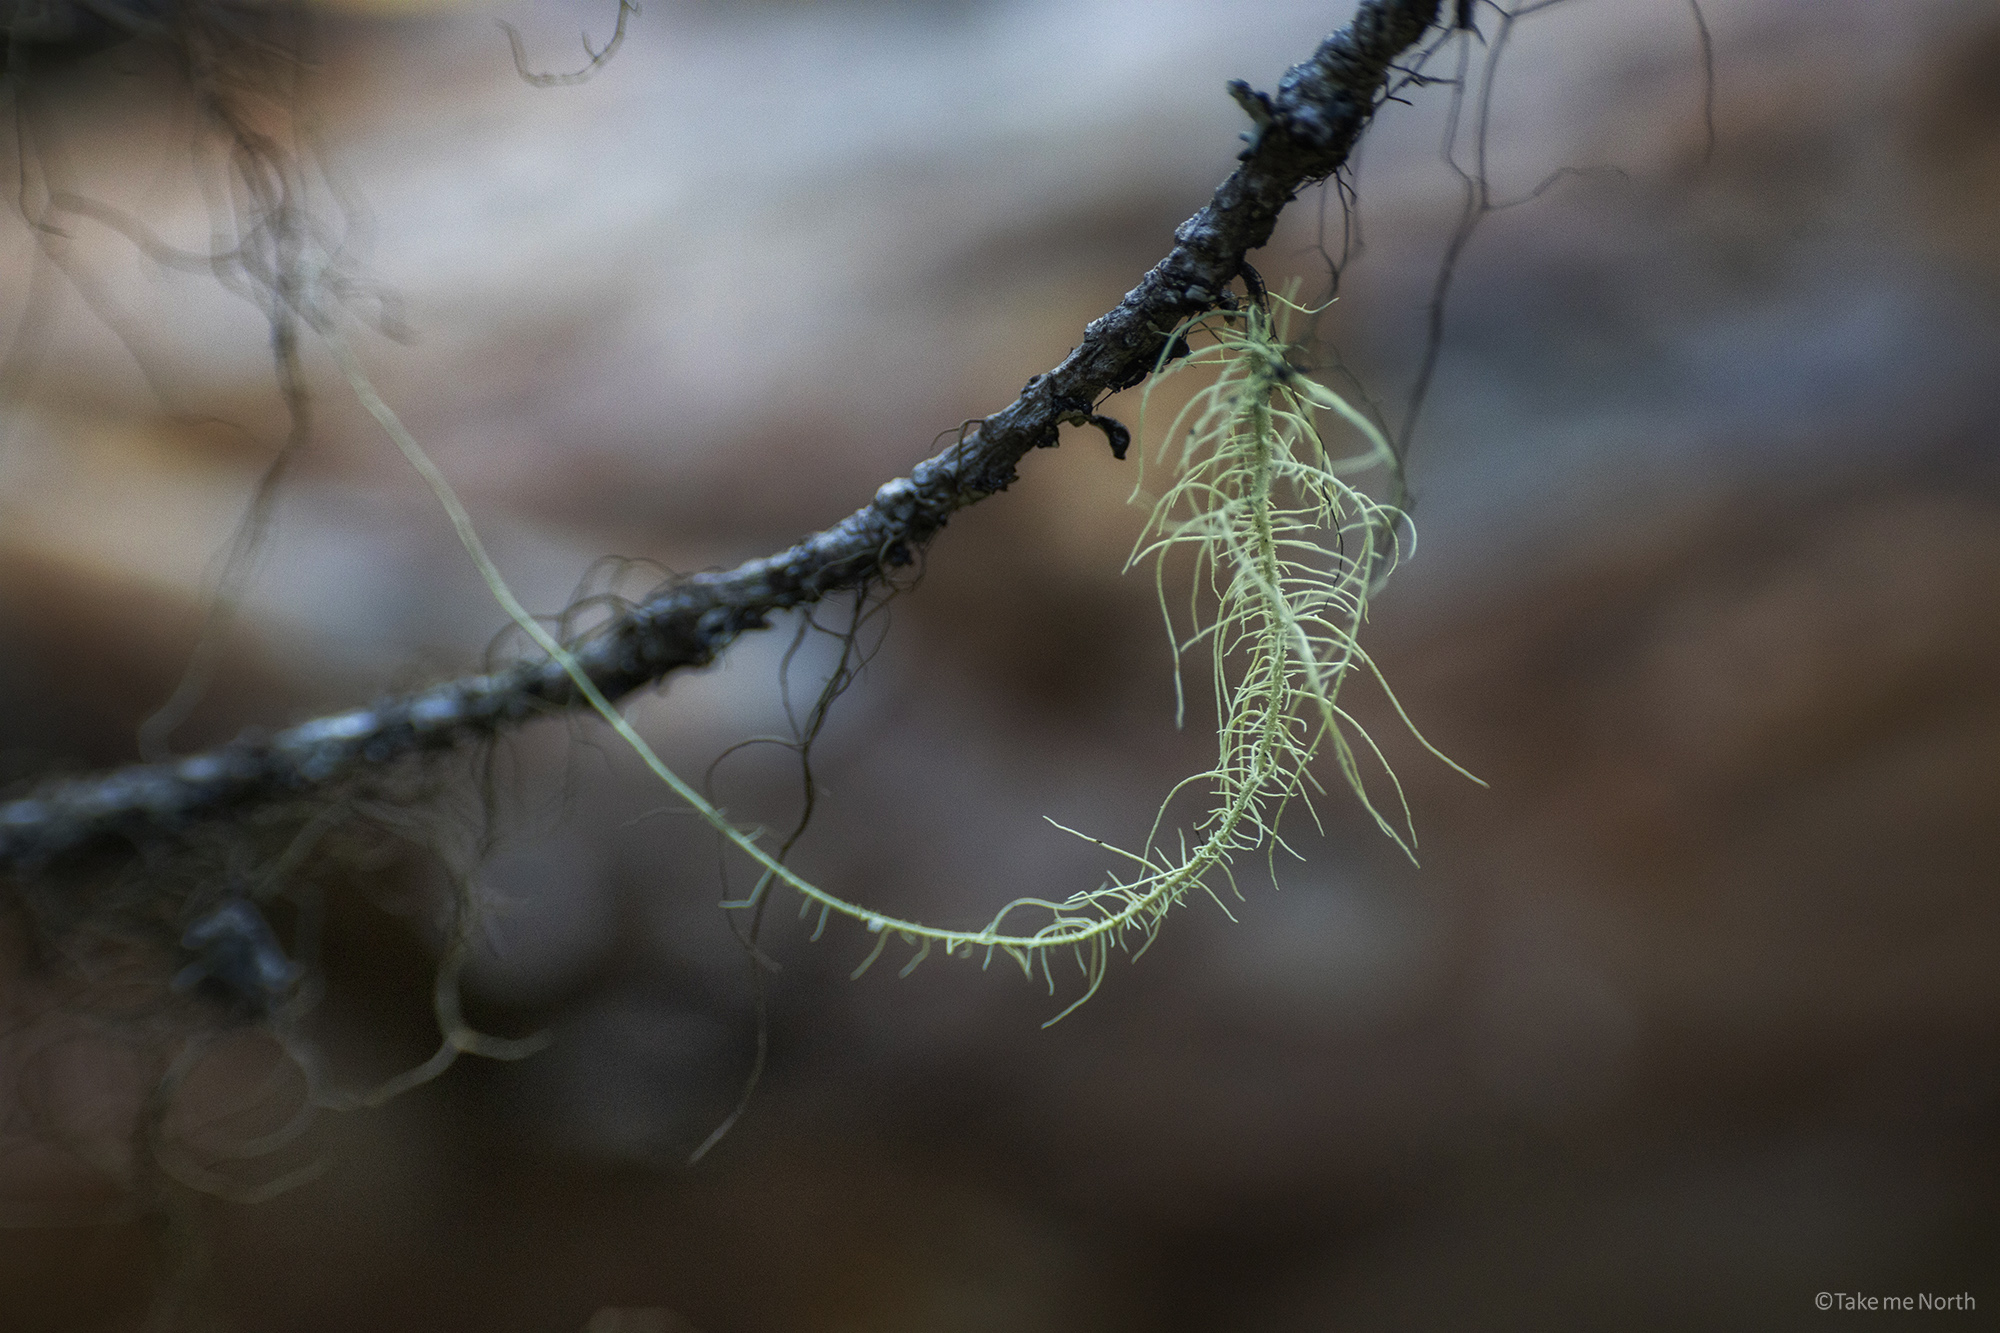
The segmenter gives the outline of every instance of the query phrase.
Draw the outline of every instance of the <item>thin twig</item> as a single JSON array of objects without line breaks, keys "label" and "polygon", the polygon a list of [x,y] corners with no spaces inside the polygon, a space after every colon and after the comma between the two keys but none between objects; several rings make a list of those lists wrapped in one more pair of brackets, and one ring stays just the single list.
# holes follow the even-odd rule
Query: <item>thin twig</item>
[{"label": "thin twig", "polygon": [[507,35],[517,73],[522,80],[536,87],[571,86],[587,82],[616,54],[626,38],[628,19],[642,12],[635,0],[621,0],[613,34],[602,49],[593,49],[587,32],[582,37],[583,47],[590,59],[582,69],[568,73],[534,73],[528,69],[524,43],[516,27],[503,21],[498,23]]},{"label": "thin twig", "polygon": [[[1020,396],[836,525],[785,550],[726,571],[693,575],[672,584],[577,647],[573,655],[599,693],[614,701],[680,668],[710,663],[745,630],[763,628],[771,615],[864,585],[911,561],[957,510],[1008,488],[1028,451],[1057,444],[1059,423],[1088,415],[1104,395],[1141,383],[1160,361],[1169,332],[1188,316],[1218,307],[1249,252],[1267,243],[1280,213],[1299,191],[1336,173],[1385,95],[1393,61],[1435,22],[1440,0],[1366,0],[1348,28],[1326,39],[1310,59],[1289,70],[1272,95],[1236,90],[1238,102],[1260,107],[1251,143],[1209,204],[1176,230],[1177,246],[1111,311],[1094,322],[1060,366],[1027,382]],[[543,659],[447,682],[265,735],[249,734],[207,754],[48,783],[31,796],[0,806],[0,871],[30,871],[74,851],[152,842],[259,802],[293,799],[425,752],[438,752],[587,699],[560,663]]]}]

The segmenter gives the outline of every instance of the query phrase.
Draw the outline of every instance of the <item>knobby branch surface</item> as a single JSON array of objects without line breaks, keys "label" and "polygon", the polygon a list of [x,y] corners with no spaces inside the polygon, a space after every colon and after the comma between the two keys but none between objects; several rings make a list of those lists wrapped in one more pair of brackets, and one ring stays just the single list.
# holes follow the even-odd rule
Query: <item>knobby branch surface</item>
[{"label": "knobby branch surface", "polygon": [[[1364,0],[1349,27],[1330,36],[1268,95],[1234,82],[1229,90],[1255,122],[1250,144],[1208,205],[1176,229],[1176,247],[1110,312],[1088,325],[1083,339],[1054,370],[1029,380],[1018,399],[965,432],[955,444],[880,488],[871,502],[839,523],[774,555],[678,580],[573,650],[601,694],[614,701],[680,668],[709,664],[743,632],[764,627],[772,615],[866,583],[905,563],[961,508],[1007,488],[1028,451],[1057,444],[1059,424],[1088,422],[1103,395],[1137,385],[1159,364],[1169,332],[1187,317],[1221,306],[1249,251],[1267,243],[1281,211],[1299,191],[1336,173],[1387,92],[1394,60],[1434,23],[1441,0]],[[27,798],[0,805],[0,871],[33,871],[66,854],[125,843],[143,844],[262,801],[294,799],[419,753],[442,751],[531,718],[582,704],[581,692],[556,661],[524,661],[499,671],[453,680],[270,734],[249,734],[206,754],[48,783]]]}]

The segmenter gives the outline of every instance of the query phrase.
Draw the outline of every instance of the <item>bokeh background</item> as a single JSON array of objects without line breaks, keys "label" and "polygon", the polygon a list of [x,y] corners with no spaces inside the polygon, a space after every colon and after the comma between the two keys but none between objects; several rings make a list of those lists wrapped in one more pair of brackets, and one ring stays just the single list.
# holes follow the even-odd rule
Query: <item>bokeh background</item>
[{"label": "bokeh background", "polygon": [[[1569,0],[1518,24],[1496,72],[1486,170],[1495,202],[1536,198],[1486,217],[1458,264],[1435,384],[1411,457],[1420,547],[1377,602],[1372,649],[1426,737],[1489,784],[1466,783],[1368,705],[1422,837],[1418,869],[1341,801],[1229,910],[1195,902],[1076,1014],[1008,966],[887,958],[858,982],[862,932],[770,919],[769,1069],[743,1120],[699,1166],[684,1161],[735,1102],[756,1042],[747,965],[723,920],[716,846],[593,726],[546,723],[494,749],[491,812],[448,781],[329,899],[318,1006],[291,1034],[353,1088],[428,1055],[439,859],[476,866],[468,1012],[493,1030],[554,1038],[521,1063],[465,1062],[381,1109],[327,1114],[282,1153],[231,1160],[303,1095],[268,1033],[190,1005],[146,1007],[173,960],[65,950],[11,922],[0,1065],[0,1327],[123,1331],[165,1307],[187,1326],[303,1330],[1278,1330],[1819,1327],[1818,1293],[1973,1295],[1980,1310],[1928,1318],[1970,1328],[2000,1307],[2000,23],[1977,0],[1703,0],[1714,49],[1712,152],[1695,16],[1675,0]],[[1350,9],[1294,0],[653,1],[592,83],[536,90],[517,77],[495,17],[517,24],[536,68],[572,68],[611,28],[607,4],[322,11],[286,132],[305,130],[316,212],[352,244],[356,347],[461,491],[525,601],[553,612],[608,552],[681,570],[732,564],[832,522],[1062,354],[1152,263],[1230,164],[1242,118],[1223,82],[1270,86]],[[797,863],[846,896],[943,922],[977,923],[1010,897],[1088,888],[1102,862],[1046,819],[1131,842],[1175,778],[1207,764],[1199,710],[1181,734],[1150,581],[1119,574],[1141,516],[1099,436],[1072,433],[940,537],[815,751],[821,799]],[[122,762],[189,655],[233,529],[284,428],[262,313],[203,273],[167,269],[89,218],[39,242],[19,217],[0,226],[8,346],[0,469],[0,737],[9,779]],[[284,488],[220,676],[176,744],[190,747],[478,665],[503,623],[422,488],[308,345],[316,432]],[[1400,420],[1461,186],[1439,156],[1452,90],[1433,85],[1385,111],[1358,159],[1358,214],[1307,195],[1257,264],[1322,292],[1328,252],[1350,254],[1316,354]],[[72,52],[12,86],[17,171],[116,205],[191,250],[232,214],[211,127],[144,43]],[[686,772],[784,724],[782,625],[633,705],[633,717]],[[204,1197],[160,1176],[138,1131],[149,1094],[193,1033],[207,1036],[165,1125],[172,1152],[238,1194],[315,1163],[321,1174],[262,1203]],[[798,808],[796,760],[763,746],[714,770],[730,808],[779,823]],[[793,693],[810,697],[835,648],[813,633],[790,664]],[[391,307],[401,342],[363,327]]]}]

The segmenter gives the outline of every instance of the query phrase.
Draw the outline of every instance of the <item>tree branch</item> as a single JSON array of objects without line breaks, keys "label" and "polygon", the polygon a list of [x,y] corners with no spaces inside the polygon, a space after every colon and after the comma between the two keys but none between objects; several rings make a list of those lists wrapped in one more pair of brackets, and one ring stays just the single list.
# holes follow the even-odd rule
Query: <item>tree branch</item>
[{"label": "tree branch", "polygon": [[[1088,419],[1102,395],[1139,384],[1156,367],[1170,331],[1187,317],[1218,307],[1249,252],[1267,243],[1281,210],[1302,189],[1337,172],[1386,93],[1393,61],[1434,23],[1440,0],[1365,0],[1349,27],[1327,38],[1310,59],[1292,68],[1269,96],[1234,82],[1230,91],[1256,123],[1238,167],[1216,190],[1210,203],[1176,230],[1177,245],[1114,309],[1088,326],[1082,340],[1054,370],[1029,380],[1017,401],[981,421],[952,446],[880,488],[872,502],[834,526],[780,553],[726,571],[687,576],[618,618],[573,654],[605,696],[615,700],[680,668],[710,663],[744,631],[765,627],[769,616],[866,583],[907,562],[959,509],[1008,487],[1029,450],[1056,445],[1058,424]],[[0,806],[0,872],[35,870],[66,854],[124,843],[144,843],[259,802],[294,799],[422,752],[438,752],[582,700],[560,664],[542,660],[447,682],[267,735],[249,734],[206,754],[46,784],[31,796]]]}]

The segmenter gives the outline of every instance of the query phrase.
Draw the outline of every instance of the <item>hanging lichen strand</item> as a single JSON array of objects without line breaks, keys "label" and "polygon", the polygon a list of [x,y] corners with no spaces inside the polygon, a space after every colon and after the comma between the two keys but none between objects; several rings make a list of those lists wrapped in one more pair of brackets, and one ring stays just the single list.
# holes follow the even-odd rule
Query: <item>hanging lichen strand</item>
[{"label": "hanging lichen strand", "polygon": [[[1170,377],[1212,367],[1217,377],[1176,416],[1160,457],[1175,479],[1157,501],[1127,567],[1152,561],[1176,663],[1203,643],[1211,650],[1218,729],[1218,761],[1169,792],[1145,844],[1136,852],[1101,843],[1124,865],[1095,889],[1058,900],[1026,895],[1005,905],[983,929],[952,929],[891,917],[824,891],[783,864],[755,831],[740,828],[665,763],[593,684],[572,654],[523,609],[485,555],[452,489],[372,388],[337,336],[332,344],[356,392],[434,490],[499,603],[543,651],[564,668],[597,711],[655,775],[763,870],[755,888],[736,907],[752,907],[781,884],[804,896],[804,911],[854,919],[879,938],[854,975],[871,967],[893,938],[913,947],[912,968],[939,945],[948,953],[1002,951],[1031,973],[1038,961],[1053,990],[1049,955],[1072,950],[1083,970],[1086,999],[1101,983],[1112,948],[1149,943],[1166,913],[1197,888],[1220,901],[1214,878],[1233,883],[1233,862],[1247,851],[1276,852],[1278,819],[1295,798],[1310,801],[1312,760],[1329,750],[1344,780],[1381,828],[1409,852],[1415,847],[1407,807],[1380,751],[1338,700],[1343,683],[1358,667],[1381,679],[1357,640],[1370,594],[1395,565],[1401,512],[1356,490],[1345,477],[1380,468],[1396,480],[1397,459],[1369,418],[1295,368],[1266,308],[1251,305],[1235,316],[1206,316],[1177,331],[1189,355],[1154,375],[1145,396]],[[1194,556],[1188,629],[1182,633],[1167,593],[1168,557],[1183,547]],[[1166,845],[1167,815],[1184,793],[1207,788],[1210,808]],[[1330,452],[1319,421],[1324,412],[1359,439],[1359,447],[1346,455]],[[1363,756],[1379,769],[1395,796],[1393,821],[1369,794]],[[1011,924],[1039,913],[1041,925]]]},{"label": "hanging lichen strand", "polygon": [[[1053,905],[1025,899],[1009,907],[1042,906],[1054,917],[1029,947],[1085,946],[1086,999],[1101,981],[1108,946],[1136,932],[1149,943],[1165,913],[1198,887],[1218,901],[1216,875],[1235,889],[1232,865],[1241,854],[1262,850],[1270,858],[1282,845],[1276,827],[1294,798],[1311,805],[1313,759],[1329,750],[1346,784],[1382,830],[1413,856],[1416,836],[1399,786],[1382,753],[1338,700],[1345,679],[1358,667],[1376,678],[1401,718],[1401,708],[1357,640],[1371,593],[1395,567],[1402,512],[1357,490],[1345,478],[1379,468],[1401,494],[1399,463],[1383,434],[1366,416],[1292,365],[1281,322],[1294,307],[1278,298],[1279,327],[1265,305],[1194,321],[1180,336],[1204,343],[1150,381],[1145,400],[1171,376],[1211,366],[1217,377],[1179,412],[1167,433],[1160,461],[1174,470],[1174,481],[1157,500],[1126,569],[1151,561],[1176,665],[1177,711],[1185,718],[1181,660],[1204,644],[1209,648],[1218,730],[1217,762],[1170,791],[1140,852],[1118,851],[1130,869],[1093,891]],[[1171,857],[1161,837],[1177,797],[1205,787],[1208,811],[1175,835]],[[1168,593],[1168,557],[1185,547],[1193,557],[1184,633]],[[1329,412],[1360,447],[1342,455],[1330,450],[1319,420]],[[1364,754],[1394,795],[1392,821],[1369,794]]]}]

